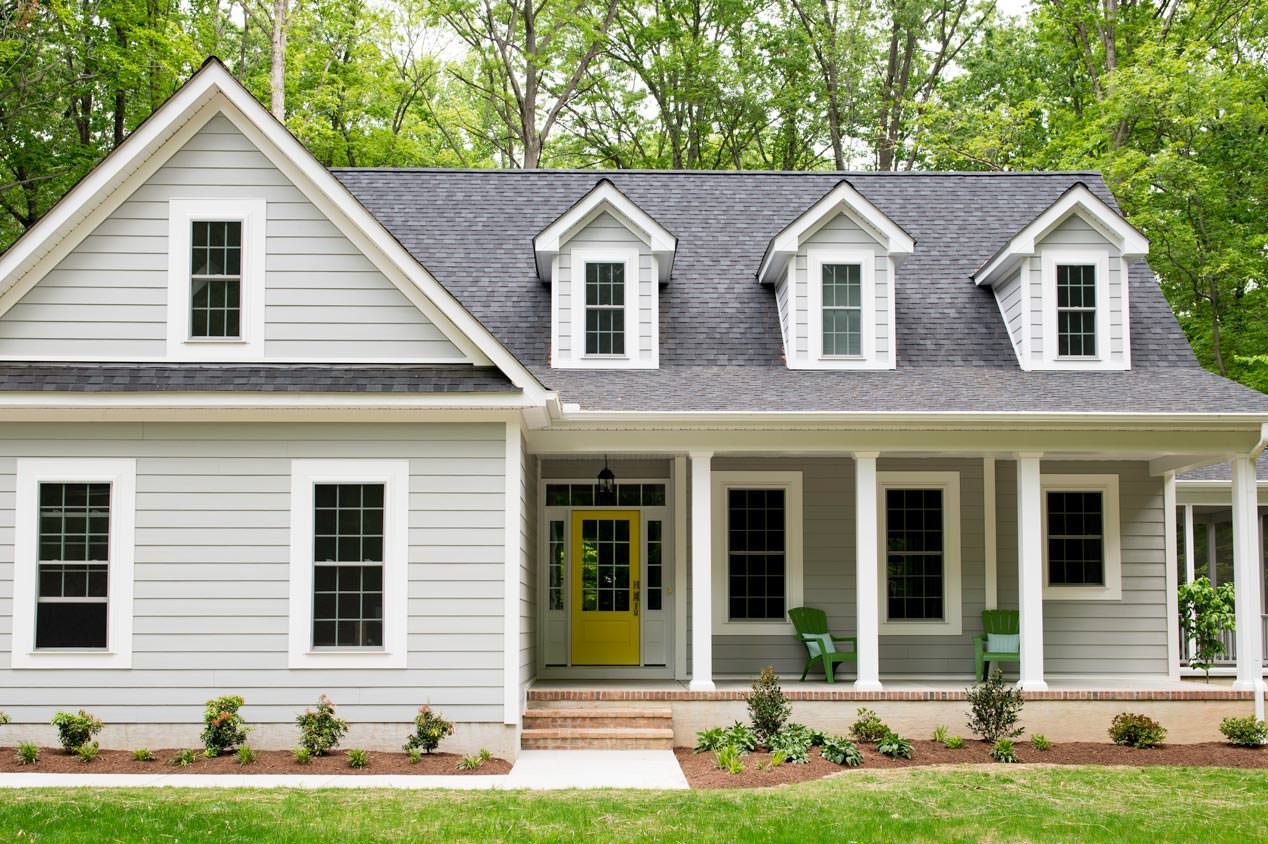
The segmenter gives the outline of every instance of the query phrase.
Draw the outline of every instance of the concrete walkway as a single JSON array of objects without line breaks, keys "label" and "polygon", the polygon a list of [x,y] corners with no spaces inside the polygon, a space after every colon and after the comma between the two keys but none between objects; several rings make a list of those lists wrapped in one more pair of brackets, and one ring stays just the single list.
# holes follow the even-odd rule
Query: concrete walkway
[{"label": "concrete walkway", "polygon": [[644,789],[685,789],[689,786],[671,750],[538,750],[522,752],[508,775],[295,775],[105,774],[0,773],[0,788],[112,788],[161,787],[190,788],[272,788],[409,789],[499,790],[518,789],[545,790],[580,788]]}]

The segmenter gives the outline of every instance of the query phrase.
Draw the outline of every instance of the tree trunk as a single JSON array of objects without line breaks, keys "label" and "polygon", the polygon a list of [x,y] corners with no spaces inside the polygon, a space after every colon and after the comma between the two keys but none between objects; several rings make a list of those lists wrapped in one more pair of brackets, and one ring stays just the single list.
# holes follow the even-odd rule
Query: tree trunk
[{"label": "tree trunk", "polygon": [[[113,131],[113,146],[117,148],[123,141],[126,128],[126,94],[123,85],[116,82],[117,85],[114,98]],[[126,52],[128,48],[128,40],[126,31],[123,26],[116,24],[115,28],[116,42],[121,49]]]},{"label": "tree trunk", "polygon": [[1208,297],[1211,307],[1211,333],[1212,351],[1216,365],[1220,375],[1227,377],[1227,371],[1222,352],[1222,345],[1220,329],[1219,302],[1219,297],[1216,280],[1212,279],[1208,284]]},{"label": "tree trunk", "polygon": [[283,122],[285,118],[285,69],[287,45],[288,13],[287,0],[274,0],[273,12],[271,48],[271,71],[270,75],[271,101],[270,109],[275,118]]}]

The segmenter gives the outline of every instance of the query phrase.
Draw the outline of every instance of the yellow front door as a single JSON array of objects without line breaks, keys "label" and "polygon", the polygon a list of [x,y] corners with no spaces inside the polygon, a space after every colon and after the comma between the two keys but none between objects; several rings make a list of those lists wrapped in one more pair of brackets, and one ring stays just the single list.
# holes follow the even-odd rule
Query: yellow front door
[{"label": "yellow front door", "polygon": [[577,511],[572,514],[572,665],[638,665],[640,661],[639,598],[639,511]]}]

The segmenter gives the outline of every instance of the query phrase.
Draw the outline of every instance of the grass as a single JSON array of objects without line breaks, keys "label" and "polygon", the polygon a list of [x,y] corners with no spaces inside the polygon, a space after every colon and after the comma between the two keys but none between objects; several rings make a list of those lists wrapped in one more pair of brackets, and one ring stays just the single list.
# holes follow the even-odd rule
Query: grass
[{"label": "grass", "polygon": [[1268,841],[1268,771],[1179,768],[1030,767],[1007,771],[979,768],[858,771],[833,779],[773,789],[678,792],[466,792],[242,790],[32,790],[8,792],[0,803],[0,841],[69,842],[185,842],[300,844],[329,841],[334,828],[340,842],[789,842],[1009,842],[1145,843],[1201,841],[1210,843]]}]

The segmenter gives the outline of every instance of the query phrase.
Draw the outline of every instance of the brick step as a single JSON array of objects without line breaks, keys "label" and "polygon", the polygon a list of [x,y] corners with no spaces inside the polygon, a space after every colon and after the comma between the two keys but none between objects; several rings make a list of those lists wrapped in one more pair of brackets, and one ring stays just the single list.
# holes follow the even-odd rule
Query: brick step
[{"label": "brick step", "polygon": [[570,728],[523,729],[521,745],[523,749],[673,749],[673,730],[668,728]]},{"label": "brick step", "polygon": [[656,708],[548,708],[526,710],[523,714],[523,724],[526,729],[578,728],[672,728],[672,710]]}]

